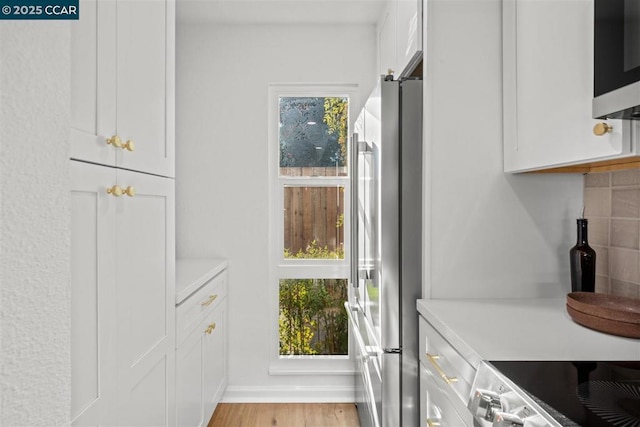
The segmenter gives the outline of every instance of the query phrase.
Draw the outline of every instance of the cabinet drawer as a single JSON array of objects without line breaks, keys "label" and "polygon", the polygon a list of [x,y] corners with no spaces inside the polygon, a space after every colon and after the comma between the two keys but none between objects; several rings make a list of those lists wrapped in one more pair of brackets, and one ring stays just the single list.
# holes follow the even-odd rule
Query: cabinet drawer
[{"label": "cabinet drawer", "polygon": [[[469,398],[475,374],[475,370],[424,318],[419,317],[420,360],[425,366],[429,366],[434,368],[438,375],[439,381],[443,386],[451,387],[462,401],[466,404]],[[445,375],[449,380],[445,379]]]},{"label": "cabinet drawer", "polygon": [[[439,374],[429,366],[425,366],[421,361],[420,365],[420,426],[460,427],[473,426],[473,420],[470,413],[465,406],[458,404],[459,409],[456,409],[454,404],[447,395],[446,387],[442,388],[440,386]],[[457,399],[456,395],[453,399]]]},{"label": "cabinet drawer", "polygon": [[227,275],[225,270],[208,281],[197,291],[182,302],[177,308],[176,314],[177,328],[177,336],[176,345],[180,344],[198,324],[200,320],[213,311],[221,302],[225,298],[227,291]]}]

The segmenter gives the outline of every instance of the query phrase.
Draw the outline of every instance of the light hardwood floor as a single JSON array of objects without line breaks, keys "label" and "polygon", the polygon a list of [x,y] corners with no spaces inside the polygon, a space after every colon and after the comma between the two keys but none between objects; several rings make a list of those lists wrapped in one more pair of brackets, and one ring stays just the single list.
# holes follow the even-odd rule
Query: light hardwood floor
[{"label": "light hardwood floor", "polygon": [[295,403],[219,403],[207,427],[270,427],[274,426],[283,427],[359,427],[359,423],[356,406],[352,403],[329,403],[325,404]]}]

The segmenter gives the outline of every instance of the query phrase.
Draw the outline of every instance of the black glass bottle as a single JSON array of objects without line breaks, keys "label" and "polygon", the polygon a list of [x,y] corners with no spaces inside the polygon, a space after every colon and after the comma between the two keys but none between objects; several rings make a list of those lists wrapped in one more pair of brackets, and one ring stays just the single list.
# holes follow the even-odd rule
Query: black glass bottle
[{"label": "black glass bottle", "polygon": [[570,251],[571,283],[572,292],[595,292],[595,274],[596,252],[588,245],[588,220],[580,217],[577,221],[577,243]]}]

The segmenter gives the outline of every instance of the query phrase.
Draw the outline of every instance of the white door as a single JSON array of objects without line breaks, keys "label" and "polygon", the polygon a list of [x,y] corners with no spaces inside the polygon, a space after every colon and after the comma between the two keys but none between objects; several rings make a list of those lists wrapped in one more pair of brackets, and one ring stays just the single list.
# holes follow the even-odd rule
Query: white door
[{"label": "white door", "polygon": [[117,7],[117,119],[117,132],[125,144],[131,140],[135,146],[118,151],[117,163],[119,167],[173,177],[173,160],[174,46],[174,18],[173,9],[175,5],[173,0],[119,0]]},{"label": "white door", "polygon": [[175,273],[174,224],[174,183],[172,179],[127,171],[117,170],[118,184],[134,196],[124,195],[118,199],[117,212],[117,239],[118,243],[117,262],[118,376],[120,406],[117,411],[120,425],[149,426],[166,426],[175,424],[175,292],[174,277]]},{"label": "white door", "polygon": [[71,267],[72,271],[71,288],[71,415],[72,425],[85,426],[89,425],[110,424],[108,417],[115,391],[115,295],[116,269],[115,198],[107,194],[106,189],[115,184],[115,174],[112,168],[71,161]]}]

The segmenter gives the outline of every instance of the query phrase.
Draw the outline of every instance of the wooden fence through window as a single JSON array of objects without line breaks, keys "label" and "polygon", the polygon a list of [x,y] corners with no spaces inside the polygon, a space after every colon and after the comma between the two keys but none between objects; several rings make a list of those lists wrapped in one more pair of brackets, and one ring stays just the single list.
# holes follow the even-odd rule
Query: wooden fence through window
[{"label": "wooden fence through window", "polygon": [[[314,240],[318,247],[322,248],[326,246],[329,251],[335,251],[339,248],[343,249],[344,241],[344,213],[345,195],[344,186],[286,186],[284,190],[284,247],[293,255],[305,250]],[[294,176],[310,176],[313,171],[313,176],[346,176],[346,168],[281,168],[281,175]]]}]

